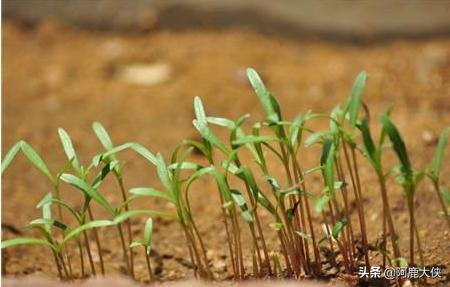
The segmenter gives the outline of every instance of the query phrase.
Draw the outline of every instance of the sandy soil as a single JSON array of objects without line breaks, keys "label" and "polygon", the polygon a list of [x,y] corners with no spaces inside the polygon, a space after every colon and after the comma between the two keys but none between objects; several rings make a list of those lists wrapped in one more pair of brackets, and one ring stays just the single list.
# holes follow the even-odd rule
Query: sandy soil
[{"label": "sandy soil", "polygon": [[[60,170],[66,161],[57,136],[57,127],[63,127],[69,132],[84,165],[102,148],[89,127],[96,119],[104,124],[116,144],[128,141],[136,141],[167,156],[181,139],[198,137],[192,125],[194,96],[201,96],[209,114],[234,118],[249,112],[254,120],[262,120],[262,110],[244,75],[244,67],[251,66],[260,71],[270,88],[279,99],[286,118],[293,118],[297,113],[306,111],[327,112],[346,98],[354,77],[362,68],[368,71],[369,81],[364,98],[372,111],[374,128],[379,128],[375,115],[395,104],[394,120],[403,133],[415,167],[424,167],[433,156],[438,135],[443,128],[450,125],[450,39],[419,41],[398,40],[368,45],[357,45],[316,41],[303,41],[264,37],[250,30],[155,31],[151,33],[131,35],[82,31],[47,22],[33,28],[25,28],[10,22],[3,22],[2,148],[4,154],[18,139],[25,139],[42,154],[52,170]],[[20,155],[3,177],[2,202],[2,223],[20,228],[40,214],[35,206],[43,195],[51,189],[47,181]],[[204,179],[191,192],[194,213],[206,243],[216,276],[220,279],[228,277],[224,230],[220,223],[217,194],[212,180]],[[423,182],[417,192],[417,219],[425,250],[426,263],[450,267],[450,235],[444,224],[436,196],[429,182]],[[156,220],[152,261],[157,268],[160,280],[173,280],[192,277],[181,231],[175,222]],[[47,250],[37,247],[19,247],[3,252],[4,275],[14,276],[37,275],[54,275],[55,271]],[[381,204],[375,177],[368,165],[363,163],[361,169],[370,241],[375,243],[381,227]],[[128,65],[141,64],[150,65],[160,63],[170,68],[167,81],[148,86],[132,84],[122,81],[117,72]],[[151,185],[158,186],[154,170],[140,158],[129,152],[120,157],[125,161],[125,183],[127,188]],[[406,255],[408,238],[405,200],[400,187],[390,182],[389,189],[403,248]],[[108,272],[115,275],[123,270],[117,235],[112,231],[100,232],[105,248]],[[120,194],[113,180],[108,180],[103,189],[108,199],[119,202]],[[302,162],[305,167],[312,167],[318,164],[318,149],[303,154]],[[144,258],[137,256],[137,278],[146,281]],[[168,206],[156,200],[150,200],[136,205],[171,210]],[[64,198],[80,202],[79,193],[67,187]],[[449,185],[450,166],[446,159],[443,169],[443,184]],[[314,192],[320,192],[320,178],[313,178],[308,183]],[[144,219],[137,219],[132,222],[138,236]],[[17,236],[3,227],[2,234],[4,239]],[[391,154],[386,161],[386,166],[393,163]],[[318,122],[310,127],[319,128],[324,126]],[[282,173],[278,166],[274,164],[275,173]]]}]

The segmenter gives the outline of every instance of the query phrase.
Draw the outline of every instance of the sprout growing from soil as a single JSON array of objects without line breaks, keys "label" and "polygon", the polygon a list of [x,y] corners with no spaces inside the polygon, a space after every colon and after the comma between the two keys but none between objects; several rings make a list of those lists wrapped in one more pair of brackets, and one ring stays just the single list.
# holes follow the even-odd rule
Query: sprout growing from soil
[{"label": "sprout growing from soil", "polygon": [[448,199],[447,200],[447,204],[450,204],[450,198],[449,194],[448,189],[440,184],[442,163],[444,155],[445,149],[446,144],[450,133],[450,128],[446,128],[441,134],[439,140],[436,152],[435,158],[427,169],[426,172],[427,176],[431,179],[432,182],[442,208],[443,214],[448,226],[450,231],[450,214],[447,209],[446,202],[445,204],[444,198]]},{"label": "sprout growing from soil", "polygon": [[[383,268],[388,264],[398,266],[403,260],[387,191],[387,178],[389,174],[382,166],[382,154],[385,137],[389,138],[399,162],[399,180],[405,192],[410,222],[410,264],[414,265],[416,241],[423,266],[422,248],[415,218],[414,195],[419,182],[426,175],[431,179],[449,227],[448,207],[450,195],[440,180],[445,147],[450,129],[445,129],[440,137],[435,158],[424,172],[413,171],[404,142],[398,130],[385,113],[381,118],[383,128],[378,143],[374,142],[369,126],[368,108],[364,106],[366,114],[360,119],[363,91],[368,75],[364,72],[358,73],[346,103],[335,107],[330,114],[302,113],[290,121],[283,119],[279,103],[267,89],[260,77],[253,69],[249,68],[246,74],[265,112],[265,119],[252,125],[248,134],[244,128],[249,115],[241,116],[235,120],[207,115],[200,97],[194,99],[195,118],[193,124],[201,136],[201,140],[184,140],[175,147],[168,161],[159,153],[153,153],[140,144],[130,142],[114,146],[104,127],[96,121],[92,127],[104,150],[94,156],[87,167],[83,166],[78,158],[69,134],[62,128],[58,132],[68,162],[61,171],[54,175],[40,156],[28,143],[19,140],[5,156],[1,168],[2,174],[20,150],[51,183],[54,192],[46,194],[37,206],[42,209],[42,217],[32,221],[28,227],[42,231],[43,238],[16,238],[2,242],[2,248],[20,245],[42,245],[50,247],[60,279],[70,280],[77,277],[71,259],[74,242],[78,248],[80,260],[81,278],[86,276],[84,252],[87,252],[92,275],[97,275],[87,232],[93,232],[98,251],[101,273],[105,274],[105,260],[97,229],[114,227],[118,231],[125,265],[130,276],[135,279],[134,247],[143,247],[149,279],[154,280],[149,256],[153,246],[153,217],[174,218],[181,226],[195,277],[214,279],[205,239],[197,224],[190,200],[196,181],[209,175],[217,186],[219,201],[217,205],[224,228],[233,278],[238,281],[251,277],[262,278],[268,276],[308,277],[319,278],[326,274],[326,264],[351,276],[360,265],[370,266],[369,241],[364,210],[363,189],[359,173],[359,158],[357,152],[361,150],[377,175],[382,200]],[[153,166],[160,182],[160,187],[135,187],[126,192],[122,162],[118,158],[118,153],[129,149],[143,157]],[[174,206],[176,215],[153,209],[134,209],[131,204],[136,200],[148,200],[152,198],[160,199]],[[82,194],[84,200],[81,208],[61,198],[62,181],[74,187]],[[122,201],[117,204],[109,201],[108,190],[101,190],[102,184],[109,173],[115,176]],[[303,149],[308,152],[311,145],[318,145],[322,149],[317,165],[304,170]],[[138,216],[147,216],[142,240],[134,241],[130,218]],[[311,120],[327,120],[328,129],[317,131],[308,127]],[[228,142],[222,140],[214,131],[215,126],[225,128],[228,135]],[[307,184],[316,172],[321,174],[323,183],[319,186]],[[251,250],[245,251],[244,231],[249,231]],[[194,149],[203,156],[202,164],[192,161]],[[394,258],[391,262],[386,242],[389,233]],[[279,250],[273,250],[270,231],[277,237]],[[282,165],[282,174],[274,172],[273,158]],[[108,217],[98,220],[93,217],[99,210]],[[245,266],[246,258],[252,259],[252,269]],[[57,218],[52,217],[52,207],[57,206]],[[322,225],[325,235],[320,239],[318,230]],[[75,220],[75,226],[68,225],[74,221],[64,217],[67,213]],[[358,247],[357,235],[361,237],[362,248]],[[361,134],[362,150],[357,144]],[[356,211],[352,214],[352,200]],[[355,232],[359,224],[359,235]],[[303,140],[306,133],[310,136]]]},{"label": "sprout growing from soil", "polygon": [[[63,231],[67,230],[67,226],[62,222],[52,219],[51,205],[51,201],[41,204],[42,212],[42,218],[33,220],[27,227],[29,229],[33,228],[39,230],[45,239],[33,238],[17,238],[4,241],[0,244],[2,249],[18,245],[42,245],[50,247],[53,255],[58,272],[58,274],[61,279],[66,278],[70,278],[68,264],[65,260],[61,243],[58,242],[53,232],[53,227],[57,227]],[[44,200],[51,198],[53,196],[49,193],[44,198]]]},{"label": "sprout growing from soil", "polygon": [[149,258],[152,246],[152,242],[153,224],[152,218],[148,218],[145,224],[143,239],[142,241],[135,241],[130,244],[130,248],[139,247],[139,246],[143,247],[144,251],[144,256],[145,256],[148,273],[150,281],[154,280],[153,279],[153,275],[151,265]]},{"label": "sprout growing from soil", "polygon": [[394,152],[397,156],[399,163],[397,170],[399,174],[397,180],[402,186],[406,195],[408,211],[409,211],[410,229],[409,237],[410,239],[410,264],[414,266],[415,259],[414,252],[415,250],[414,245],[416,237],[421,264],[422,266],[424,265],[422,248],[419,234],[415,218],[415,209],[414,198],[417,185],[424,176],[424,172],[418,172],[414,171],[411,165],[405,144],[398,130],[386,114],[380,117],[383,128],[393,145]]},{"label": "sprout growing from soil", "polygon": [[363,141],[364,153],[370,164],[376,173],[380,188],[380,191],[383,204],[383,221],[382,225],[383,233],[383,266],[386,266],[386,239],[387,227],[389,231],[394,256],[397,263],[401,258],[400,248],[398,242],[398,237],[394,223],[389,201],[386,184],[386,178],[387,176],[382,165],[382,153],[385,136],[385,132],[383,129],[376,145],[371,134],[369,126],[368,115],[366,115],[362,120],[358,126],[361,132]]}]

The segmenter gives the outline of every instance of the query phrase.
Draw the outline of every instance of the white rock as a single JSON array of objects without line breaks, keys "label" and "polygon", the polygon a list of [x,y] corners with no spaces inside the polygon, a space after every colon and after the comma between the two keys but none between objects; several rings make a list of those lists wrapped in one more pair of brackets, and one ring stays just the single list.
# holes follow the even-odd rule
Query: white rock
[{"label": "white rock", "polygon": [[153,64],[134,64],[118,68],[117,73],[117,79],[124,82],[131,84],[147,86],[151,86],[159,84],[164,82],[168,80],[171,76],[172,70],[169,64],[163,63],[157,63]]}]

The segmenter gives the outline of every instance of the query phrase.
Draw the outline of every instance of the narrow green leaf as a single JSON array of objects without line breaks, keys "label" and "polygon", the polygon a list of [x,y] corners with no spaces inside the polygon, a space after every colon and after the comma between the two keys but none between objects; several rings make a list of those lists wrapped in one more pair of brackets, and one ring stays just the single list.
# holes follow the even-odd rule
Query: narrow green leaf
[{"label": "narrow green leaf", "polygon": [[264,179],[269,183],[273,190],[278,191],[281,189],[281,188],[278,182],[274,177],[267,175],[263,175]]},{"label": "narrow green leaf", "polygon": [[51,201],[49,202],[55,203],[64,207],[79,221],[79,216],[76,210],[71,207],[70,205],[63,201],[59,199],[52,197],[48,198],[45,198],[35,207],[40,208],[48,202]]},{"label": "narrow green leaf", "polygon": [[162,218],[173,219],[174,217],[173,215],[168,213],[154,210],[150,209],[144,209],[140,210],[136,209],[138,210],[132,210],[125,212],[122,213],[116,216],[113,221],[116,225],[122,222],[127,220],[132,217],[141,216],[145,215],[146,216],[158,217]]},{"label": "narrow green leaf", "polygon": [[1,172],[3,175],[4,170],[8,167],[20,149],[21,149],[22,141],[19,141],[10,149],[3,159],[1,165]]},{"label": "narrow green leaf", "polygon": [[204,142],[192,140],[183,140],[180,144],[179,143],[175,149],[174,153],[172,156],[172,162],[176,162],[176,158],[174,158],[175,152],[176,151],[184,145],[191,146],[198,150],[199,151],[211,161],[212,157],[211,148],[209,143],[204,139],[201,140]]},{"label": "narrow green leaf", "polygon": [[228,172],[232,174],[236,174],[239,173],[239,168],[234,164],[230,161],[227,161],[223,160],[222,162],[221,160],[221,166]]},{"label": "narrow green leaf", "polygon": [[[115,147],[100,155],[100,159],[111,157],[112,160],[114,160],[116,154],[122,151],[130,149],[143,157],[153,164],[156,165],[156,156],[143,146],[137,143],[132,142],[128,142]],[[93,161],[98,161],[98,156],[94,157]]]},{"label": "narrow green leaf", "polygon": [[166,165],[162,156],[159,152],[156,156],[156,161],[157,173],[159,177],[161,182],[168,192],[172,192],[172,181]]},{"label": "narrow green leaf", "polygon": [[439,177],[442,165],[442,161],[444,156],[445,148],[448,138],[450,132],[450,128],[448,126],[441,134],[439,140],[434,161],[433,164],[433,172],[435,176]]},{"label": "narrow green leaf", "polygon": [[343,111],[342,110],[340,106],[341,105],[337,105],[332,111],[330,114],[329,129],[330,133],[334,134],[338,134],[339,132],[339,120],[342,116]]},{"label": "narrow green leaf", "polygon": [[110,220],[94,220],[96,221],[91,221],[74,229],[67,233],[63,240],[63,243],[65,243],[74,237],[78,237],[83,231],[95,228],[110,226],[115,225],[115,222],[114,222]]},{"label": "narrow green leaf", "polygon": [[239,207],[241,211],[242,216],[246,222],[253,222],[253,218],[249,210],[246,202],[244,198],[239,191],[235,190],[236,189],[231,189],[231,195],[233,199]]},{"label": "narrow green leaf", "polygon": [[43,227],[45,229],[46,233],[46,234],[50,234],[51,228],[53,226],[54,226],[62,230],[66,230],[68,227],[67,225],[57,220],[43,218],[39,218],[39,219],[32,220],[27,226],[27,228],[39,227]]},{"label": "narrow green leaf", "polygon": [[57,130],[65,153],[67,157],[71,162],[72,166],[77,173],[81,172],[79,161],[78,161],[76,153],[69,135],[68,134],[64,129],[60,128]]},{"label": "narrow green leaf", "polygon": [[[113,157],[118,153],[125,150],[131,149],[131,147],[135,144],[133,143],[128,142],[112,148],[106,151],[105,153],[101,154],[100,155],[100,160],[107,158]],[[97,160],[96,158],[95,160]]]},{"label": "narrow green leaf", "polygon": [[[52,202],[48,200],[52,198],[52,194],[51,193],[47,193],[44,197],[43,201],[44,200],[47,200],[48,203],[43,204],[42,209],[43,218],[47,220],[52,220],[52,210],[51,208]],[[51,229],[52,224],[48,224],[44,226],[48,233],[50,233]]]},{"label": "narrow green leaf", "polygon": [[335,181],[334,178],[334,168],[335,150],[335,146],[331,144],[331,147],[328,153],[324,168],[325,180],[330,192],[333,196],[334,192]]},{"label": "narrow green leaf", "polygon": [[23,152],[30,162],[49,179],[54,185],[55,181],[55,180],[50,171],[47,165],[35,150],[27,143],[23,141],[22,140],[21,148]]},{"label": "narrow green leaf", "polygon": [[296,117],[290,126],[289,135],[290,133],[290,143],[292,147],[295,147],[301,140],[303,128],[308,117],[310,113],[309,112],[305,114],[301,114]]},{"label": "narrow green leaf", "polygon": [[257,202],[267,210],[273,215],[277,214],[276,213],[276,210],[272,203],[269,200],[266,196],[266,195],[259,191],[258,190],[257,198]]},{"label": "narrow green leaf", "polygon": [[310,136],[309,135],[306,139],[304,144],[306,148],[307,147],[308,147],[314,144],[315,144],[325,137],[325,136],[329,134],[329,132],[327,131],[320,131],[312,133]]},{"label": "narrow green leaf", "polygon": [[92,123],[92,127],[95,133],[103,146],[106,150],[110,150],[114,148],[113,144],[106,130],[101,123],[97,122]]},{"label": "narrow green leaf", "polygon": [[224,144],[209,128],[206,122],[203,122],[199,120],[193,120],[193,124],[194,126],[205,140],[209,141],[211,144],[227,155],[230,153],[228,149]]},{"label": "narrow green leaf", "polygon": [[218,186],[225,204],[229,202],[231,202],[232,198],[231,196],[231,192],[225,176],[216,169],[215,167],[211,166],[211,170],[209,172],[216,180]]},{"label": "narrow green leaf", "polygon": [[346,110],[349,114],[350,127],[350,134],[352,134],[357,122],[359,112],[361,104],[361,100],[364,90],[365,85],[367,78],[367,74],[364,70],[357,75],[352,88],[350,94],[349,100],[347,104]]},{"label": "narrow green leaf", "polygon": [[408,178],[412,176],[412,170],[410,162],[408,156],[405,144],[400,134],[394,124],[390,120],[387,115],[382,115],[381,120],[382,125],[384,130],[388,136],[393,145],[394,150],[400,162],[402,168],[401,170],[404,175]]},{"label": "narrow green leaf", "polygon": [[320,164],[323,168],[325,165],[327,160],[331,149],[333,145],[333,141],[329,138],[326,138],[323,143],[322,152],[322,154],[320,160]]},{"label": "narrow green leaf", "polygon": [[95,201],[107,211],[112,215],[113,213],[114,215],[114,209],[103,196],[85,182],[79,178],[75,176],[70,174],[65,173],[61,175],[61,180],[72,185],[80,190]]},{"label": "narrow green leaf", "polygon": [[1,249],[8,248],[13,246],[22,245],[44,245],[49,247],[56,251],[57,249],[52,244],[45,240],[33,238],[17,238],[9,240],[8,240],[1,242]]},{"label": "narrow green leaf", "polygon": [[168,166],[168,169],[173,170],[177,169],[194,170],[198,170],[204,167],[202,165],[193,162],[189,162],[183,161],[185,162],[175,162]]},{"label": "narrow green leaf", "polygon": [[229,119],[217,117],[213,117],[210,116],[206,117],[206,121],[209,123],[224,127],[228,128],[228,129],[232,130],[236,128],[236,126],[235,122]]},{"label": "narrow green leaf", "polygon": [[375,145],[373,139],[371,135],[370,130],[368,123],[367,117],[364,117],[358,127],[361,132],[363,141],[364,149],[371,163],[374,168],[378,168],[378,164],[377,153]]},{"label": "narrow green leaf", "polygon": [[[253,144],[254,148],[254,153],[252,152],[253,157],[254,155],[255,160],[262,169],[264,173],[268,173],[267,165],[264,153],[263,152],[261,143],[255,143]],[[253,125],[252,130],[252,134],[255,136],[259,136],[260,134],[261,123],[257,123]]]},{"label": "narrow green leaf", "polygon": [[143,196],[147,196],[159,198],[166,200],[170,202],[175,203],[175,201],[169,193],[159,191],[153,188],[148,188],[140,187],[138,188],[131,188],[129,192],[135,195]]},{"label": "narrow green leaf", "polygon": [[150,162],[155,165],[156,165],[156,156],[148,150],[148,149],[141,145],[136,143],[133,143],[132,147],[131,145],[131,149],[145,158]]},{"label": "narrow green leaf", "polygon": [[116,160],[109,162],[102,168],[101,172],[96,176],[91,185],[93,189],[97,190],[102,183],[103,181],[110,172],[114,170],[114,168],[118,165],[118,161]]},{"label": "narrow green leaf", "polygon": [[269,92],[258,74],[255,70],[251,68],[247,68],[247,75],[249,80],[263,107],[270,122],[277,122],[281,120],[277,113],[275,104]]},{"label": "narrow green leaf", "polygon": [[329,193],[329,195],[333,196],[334,192],[334,171],[335,147],[333,143],[333,140],[328,138],[324,140],[322,154],[320,161],[323,171],[323,177]]},{"label": "narrow green leaf", "polygon": [[249,135],[240,138],[234,141],[233,140],[233,145],[237,145],[237,146],[241,145],[259,143],[273,141],[279,141],[276,137],[266,136],[259,136]]}]

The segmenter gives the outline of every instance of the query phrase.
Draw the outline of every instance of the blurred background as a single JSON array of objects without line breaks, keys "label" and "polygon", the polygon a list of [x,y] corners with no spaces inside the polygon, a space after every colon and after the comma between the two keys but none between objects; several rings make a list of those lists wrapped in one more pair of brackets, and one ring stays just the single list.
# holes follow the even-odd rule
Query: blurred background
[{"label": "blurred background", "polygon": [[[92,121],[101,121],[110,133],[115,144],[136,141],[167,156],[183,138],[199,138],[192,125],[194,96],[201,96],[208,114],[231,118],[250,113],[253,121],[262,120],[263,112],[245,76],[245,67],[252,66],[261,74],[268,87],[278,98],[287,119],[311,109],[316,112],[327,112],[346,99],[354,78],[360,70],[367,70],[369,77],[364,99],[371,109],[373,127],[377,130],[377,115],[391,106],[395,106],[394,120],[404,135],[415,165],[424,166],[434,154],[438,136],[442,129],[450,124],[450,1],[388,0],[367,1],[261,0],[170,0],[2,0],[2,155],[19,139],[27,140],[40,152],[53,170],[58,170],[66,163],[57,134],[57,127],[64,127],[69,133],[83,163],[87,164],[92,155],[100,151],[101,147],[90,128]],[[21,209],[37,213],[34,206],[50,185],[21,156],[4,175],[3,180],[2,223],[21,227],[29,221],[30,213],[16,213]],[[427,253],[435,262],[450,265],[450,249],[448,237],[432,236],[435,230],[444,229],[443,222],[433,215],[439,207],[431,186],[426,184],[419,189],[418,220],[426,238],[424,244],[436,252]],[[126,187],[150,185],[156,181],[145,162],[130,155],[126,165]],[[18,255],[10,254],[6,272],[15,274],[47,272],[52,268],[46,265],[42,251],[29,260],[18,262]],[[155,249],[183,255],[184,249],[169,248],[166,242],[184,242],[168,227],[157,225]],[[217,258],[223,251],[213,236],[224,231],[207,216],[198,222]],[[183,277],[192,272],[175,261],[176,256],[167,256],[162,276],[167,279]],[[378,227],[380,204],[376,191],[367,193],[369,225]],[[397,186],[392,193],[398,221],[406,226],[407,220],[402,192]],[[198,192],[194,202],[196,213],[217,211],[208,203],[211,199]],[[365,166],[362,171],[368,189],[375,188],[370,168]],[[317,165],[317,153],[305,153],[305,167]],[[449,177],[443,175],[443,184],[449,184]],[[449,175],[450,167],[447,163],[443,171]],[[371,235],[373,240],[377,236],[375,228]],[[14,235],[7,229],[6,236]]]}]

